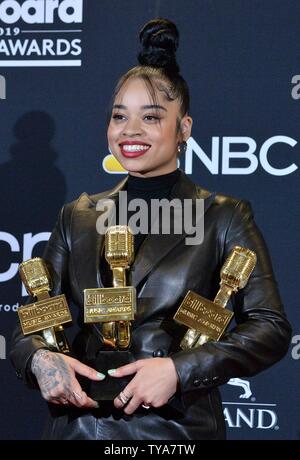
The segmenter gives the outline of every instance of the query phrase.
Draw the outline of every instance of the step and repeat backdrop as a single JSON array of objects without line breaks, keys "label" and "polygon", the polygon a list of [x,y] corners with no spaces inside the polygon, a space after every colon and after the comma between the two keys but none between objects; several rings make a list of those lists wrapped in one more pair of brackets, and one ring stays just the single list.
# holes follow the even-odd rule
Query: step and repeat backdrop
[{"label": "step and repeat backdrop", "polygon": [[251,379],[234,379],[221,388],[229,439],[300,439],[299,399],[300,377],[300,313],[298,297],[299,277],[299,237],[300,71],[300,2],[296,0],[140,0],[0,0],[0,338],[0,439],[35,439],[40,437],[47,408],[38,391],[28,390],[16,376],[9,359],[10,336],[17,319],[17,309],[27,299],[18,274],[18,263],[34,256],[41,256],[62,204],[76,198],[81,192],[96,193],[111,187],[123,178],[124,174],[109,155],[106,137],[107,111],[114,85],[119,76],[137,63],[139,28],[150,19],[159,16],[173,20],[178,26],[181,36],[178,60],[191,92],[191,114],[194,120],[193,132],[185,156],[180,159],[180,167],[195,181],[206,188],[251,201],[257,221],[269,246],[277,279],[288,316],[293,326],[293,336],[289,352],[279,364]]}]

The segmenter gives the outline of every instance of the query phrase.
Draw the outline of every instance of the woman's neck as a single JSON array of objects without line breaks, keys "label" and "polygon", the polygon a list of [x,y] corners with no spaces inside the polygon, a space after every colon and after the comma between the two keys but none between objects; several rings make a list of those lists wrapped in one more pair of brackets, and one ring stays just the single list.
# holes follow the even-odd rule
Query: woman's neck
[{"label": "woman's neck", "polygon": [[170,189],[175,183],[178,179],[180,174],[180,169],[176,169],[169,173],[155,176],[147,177],[143,177],[133,176],[130,172],[128,179],[128,191],[133,190],[147,190],[155,192],[159,189]]}]

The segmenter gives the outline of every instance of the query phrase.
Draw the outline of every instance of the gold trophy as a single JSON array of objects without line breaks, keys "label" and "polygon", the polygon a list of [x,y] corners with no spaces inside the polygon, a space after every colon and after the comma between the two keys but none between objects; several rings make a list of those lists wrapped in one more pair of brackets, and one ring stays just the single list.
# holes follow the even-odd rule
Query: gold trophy
[{"label": "gold trophy", "polygon": [[42,335],[51,351],[66,353],[70,353],[70,348],[64,333],[63,324],[73,321],[70,312],[65,296],[61,295],[50,297],[49,293],[52,288],[51,278],[46,264],[44,260],[40,258],[33,258],[23,262],[19,266],[19,273],[22,280],[29,295],[37,298],[37,302],[28,305],[22,306],[18,309],[18,314],[22,330],[24,335],[31,334],[42,331]]},{"label": "gold trophy", "polygon": [[180,344],[182,349],[188,349],[197,347],[202,345],[208,341],[218,341],[223,334],[233,316],[232,312],[225,309],[226,305],[232,294],[245,287],[256,263],[256,254],[248,249],[239,246],[235,246],[229,255],[221,269],[220,277],[221,275],[220,288],[213,302],[189,290],[174,316],[175,320],[189,328],[182,340]]},{"label": "gold trophy", "polygon": [[[126,286],[126,271],[134,259],[134,244],[133,235],[129,227],[124,225],[110,226],[105,235],[105,257],[110,266],[113,276],[113,288],[84,289],[84,323],[98,323],[97,327],[101,334],[103,348],[97,354],[96,358],[86,363],[103,373],[110,369],[119,367],[135,360],[128,350],[131,343],[131,322],[136,312],[136,289],[132,286]],[[104,381],[97,382],[91,381],[83,383],[83,386],[91,397],[96,400],[113,400],[133,377],[113,378],[108,375]]]}]

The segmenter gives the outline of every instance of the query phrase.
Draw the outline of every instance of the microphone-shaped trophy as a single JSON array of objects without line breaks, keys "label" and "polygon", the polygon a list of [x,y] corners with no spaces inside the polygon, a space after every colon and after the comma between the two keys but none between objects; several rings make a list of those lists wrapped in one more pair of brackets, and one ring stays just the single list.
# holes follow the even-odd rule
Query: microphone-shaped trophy
[{"label": "microphone-shaped trophy", "polygon": [[[97,328],[100,332],[104,350],[99,350],[95,359],[87,363],[104,374],[109,369],[120,367],[135,360],[128,350],[131,343],[131,323],[136,312],[136,289],[132,286],[126,286],[126,271],[134,259],[134,246],[133,235],[129,227],[124,225],[110,226],[105,235],[105,257],[110,266],[113,276],[113,288],[84,289],[84,323],[98,323]],[[121,378],[113,378],[107,375],[106,379],[98,382],[92,381],[87,382],[84,386],[89,395],[96,400],[113,400],[126,385],[132,376]]]},{"label": "microphone-shaped trophy", "polygon": [[221,276],[220,288],[213,302],[191,291],[188,292],[182,302],[174,316],[175,320],[189,328],[182,340],[180,344],[182,349],[188,349],[200,346],[210,340],[217,341],[220,339],[233,316],[232,312],[225,309],[226,305],[232,294],[245,287],[256,263],[256,254],[248,249],[236,245],[232,250],[221,269],[220,278]]},{"label": "microphone-shaped trophy", "polygon": [[44,260],[40,258],[33,258],[23,262],[19,266],[19,273],[22,280],[29,295],[37,298],[37,302],[22,306],[18,310],[18,314],[23,333],[25,335],[31,334],[42,331],[42,334],[50,350],[65,353],[70,353],[70,349],[62,324],[72,321],[70,311],[65,296],[61,295],[50,297],[49,293],[52,288],[52,283],[50,273]]}]

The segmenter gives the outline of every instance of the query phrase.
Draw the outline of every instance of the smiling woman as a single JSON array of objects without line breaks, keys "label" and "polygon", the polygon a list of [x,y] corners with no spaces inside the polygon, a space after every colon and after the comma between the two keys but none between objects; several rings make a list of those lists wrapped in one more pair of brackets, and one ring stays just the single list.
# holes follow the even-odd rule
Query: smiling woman
[{"label": "smiling woman", "polygon": [[[112,100],[107,135],[110,150],[128,172],[128,176],[111,190],[91,196],[84,193],[75,201],[63,207],[43,257],[52,268],[54,284],[53,295],[65,293],[69,301],[78,308],[78,322],[80,327],[73,344],[72,357],[50,350],[42,335],[23,336],[19,324],[13,335],[11,358],[18,372],[29,385],[38,387],[49,404],[50,414],[43,439],[179,440],[224,439],[226,434],[221,401],[218,387],[232,378],[251,376],[267,368],[283,357],[288,349],[291,331],[282,306],[265,243],[254,221],[250,203],[207,191],[191,181],[177,166],[177,158],[185,149],[192,127],[192,119],[189,114],[189,93],[187,85],[180,73],[175,54],[179,38],[178,30],[171,21],[159,18],[148,22],[140,32],[142,50],[139,55],[139,65],[128,71],[118,82]],[[120,367],[111,353],[108,369],[93,368],[101,351],[106,350],[109,324],[84,324],[83,291],[90,288],[112,286],[111,270],[105,258],[104,235],[96,231],[98,218],[104,210],[99,210],[98,201],[112,201],[115,207],[121,206],[120,194],[127,191],[128,211],[135,209],[130,204],[142,199],[150,209],[154,200],[183,203],[188,199],[192,204],[191,209],[195,212],[198,200],[203,201],[204,235],[196,244],[186,244],[187,229],[167,234],[159,227],[157,232],[139,233],[134,235],[135,258],[131,266],[128,283],[137,289],[137,302],[129,350],[134,360]],[[217,341],[211,340],[196,348],[180,349],[187,327],[175,323],[174,315],[189,289],[209,299],[215,298],[218,288],[220,269],[237,244],[256,253],[257,263],[245,288],[239,290],[232,301],[237,324]],[[91,380],[104,380],[108,386],[123,382],[114,399],[95,401],[84,390],[79,381],[81,375]],[[189,212],[189,228],[193,227],[193,212]]]},{"label": "smiling woman", "polygon": [[[178,147],[181,141],[186,141],[191,134],[192,119],[187,114],[180,116],[180,107],[178,99],[169,100],[163,91],[155,88],[156,104],[152,101],[151,95],[144,80],[140,77],[132,76],[123,85],[116,96],[108,129],[108,140],[111,151],[125,169],[130,171],[132,175],[142,177],[150,177],[169,173],[175,170],[177,165]],[[153,84],[158,86],[158,82],[153,80]]]}]

